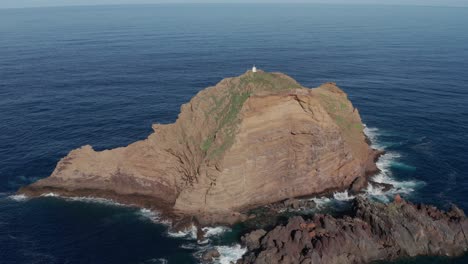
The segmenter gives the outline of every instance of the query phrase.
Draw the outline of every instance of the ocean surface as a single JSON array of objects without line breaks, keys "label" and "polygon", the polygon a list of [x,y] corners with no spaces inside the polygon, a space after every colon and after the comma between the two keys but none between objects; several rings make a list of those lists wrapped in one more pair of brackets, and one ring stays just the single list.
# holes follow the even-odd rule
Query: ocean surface
[{"label": "ocean surface", "polygon": [[[225,77],[241,75],[255,63],[261,70],[285,72],[307,87],[314,87],[328,81],[335,82],[346,91],[367,125],[366,131],[376,147],[384,148],[388,153],[378,162],[382,172],[374,178],[378,181],[393,183],[395,187],[387,193],[371,186],[365,194],[385,202],[397,192],[413,202],[433,203],[443,209],[453,202],[468,211],[468,8],[378,6],[302,5],[179,5],[104,6],[55,8],[0,9],[0,263],[69,263],[197,263],[197,252],[208,246],[217,246],[222,254],[221,263],[228,263],[244,252],[236,243],[242,230],[212,226],[205,244],[198,244],[190,233],[169,233],[166,224],[159,221],[157,212],[119,205],[105,200],[82,197],[63,199],[52,194],[35,200],[14,194],[18,188],[50,175],[59,159],[75,148],[88,144],[99,150],[119,147],[147,137],[152,132],[151,123],[170,123],[175,121],[181,106],[202,89],[215,84]],[[400,261],[400,263],[468,263],[467,256],[456,259],[427,257]],[[346,193],[336,193],[333,198],[316,198],[319,205],[328,208],[352,198]]]}]

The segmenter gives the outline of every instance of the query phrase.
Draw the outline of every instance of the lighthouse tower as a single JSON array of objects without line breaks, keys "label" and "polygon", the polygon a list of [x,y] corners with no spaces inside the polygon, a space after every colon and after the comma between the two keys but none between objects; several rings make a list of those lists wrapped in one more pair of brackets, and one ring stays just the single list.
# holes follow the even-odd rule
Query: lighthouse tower
[{"label": "lighthouse tower", "polygon": [[255,65],[252,67],[252,72],[255,73],[257,72],[257,69]]}]

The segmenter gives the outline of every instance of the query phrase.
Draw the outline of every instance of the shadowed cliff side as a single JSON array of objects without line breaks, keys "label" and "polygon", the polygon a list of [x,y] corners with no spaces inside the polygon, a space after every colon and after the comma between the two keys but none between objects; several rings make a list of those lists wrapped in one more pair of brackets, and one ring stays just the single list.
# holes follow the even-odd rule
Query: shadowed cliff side
[{"label": "shadowed cliff side", "polygon": [[329,215],[315,215],[310,221],[299,217],[290,218],[286,226],[277,226],[268,233],[263,230],[257,230],[245,235],[242,239],[249,251],[236,263],[241,264],[254,263],[258,264],[269,263],[277,263],[290,264],[294,263],[309,264],[367,263],[378,260],[393,260],[403,257],[411,257],[422,255],[459,256],[468,250],[468,221],[463,211],[454,205],[448,212],[444,212],[432,206],[424,205],[415,205],[403,200],[398,196],[393,203],[386,204],[371,202],[360,197],[355,199],[353,209],[354,217],[335,218]]},{"label": "shadowed cliff side", "polygon": [[215,86],[202,90],[188,103],[183,105],[176,123],[165,125],[157,124],[153,125],[154,132],[145,140],[136,142],[126,147],[96,152],[90,145],[72,151],[58,163],[52,175],[20,190],[20,192],[35,196],[48,192],[54,192],[66,196],[83,195],[111,198],[121,202],[147,206],[161,207],[185,215],[199,216],[199,222],[225,222],[221,216],[293,197],[323,193],[329,191],[347,189],[357,178],[362,179],[377,169],[374,162],[378,152],[370,148],[363,133],[363,126],[358,112],[348,99],[346,94],[331,82],[314,89],[304,88],[293,79],[281,73],[253,72],[249,71],[238,77],[224,79]]}]

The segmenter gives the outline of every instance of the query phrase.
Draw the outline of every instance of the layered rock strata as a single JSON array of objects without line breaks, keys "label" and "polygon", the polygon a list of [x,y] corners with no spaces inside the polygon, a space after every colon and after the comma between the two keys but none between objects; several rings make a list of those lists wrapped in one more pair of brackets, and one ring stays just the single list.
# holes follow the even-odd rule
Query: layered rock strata
[{"label": "layered rock strata", "polygon": [[223,215],[240,216],[237,212],[290,198],[346,189],[354,182],[359,181],[359,186],[352,187],[354,191],[364,186],[366,176],[376,171],[375,160],[378,152],[370,148],[363,131],[363,126],[358,111],[348,99],[346,94],[333,83],[327,83],[313,89],[303,87],[293,79],[281,73],[253,72],[249,71],[240,76],[224,79],[215,86],[202,90],[186,104],[182,105],[177,121],[171,124],[153,124],[154,132],[148,138],[125,147],[101,151],[96,151],[89,145],[72,151],[58,163],[51,176],[21,189],[20,192],[30,195],[39,195],[46,192],[54,192],[65,196],[86,195],[115,199],[120,202],[146,206],[163,207],[178,214],[200,216],[207,222],[222,222],[228,220]]}]

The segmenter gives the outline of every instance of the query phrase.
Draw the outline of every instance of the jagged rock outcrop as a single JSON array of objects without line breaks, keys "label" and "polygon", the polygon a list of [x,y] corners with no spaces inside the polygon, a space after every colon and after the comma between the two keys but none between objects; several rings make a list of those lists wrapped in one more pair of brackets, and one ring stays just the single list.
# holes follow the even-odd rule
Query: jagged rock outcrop
[{"label": "jagged rock outcrop", "polygon": [[20,190],[23,194],[36,195],[50,191],[64,195],[89,195],[107,197],[123,202],[149,206],[164,206],[181,214],[201,216],[208,222],[221,222],[229,220],[216,216],[225,215],[241,218],[240,214],[232,213],[293,197],[346,189],[357,179],[376,171],[375,158],[379,153],[368,146],[358,111],[348,99],[346,94],[331,82],[314,89],[304,88],[293,79],[281,73],[253,72],[249,71],[238,77],[224,79],[215,86],[202,90],[188,103],[183,105],[176,123],[163,125],[157,124],[153,125],[154,132],[146,139],[127,146],[110,150],[96,151],[89,145],[72,151],[58,163],[52,175]]},{"label": "jagged rock outcrop", "polygon": [[301,216],[290,218],[286,226],[278,226],[266,234],[263,230],[253,232],[246,235],[242,241],[248,241],[245,245],[249,250],[237,264],[244,264],[255,263],[259,264],[290,263],[338,264],[343,263],[367,263],[377,260],[392,260],[402,257],[410,257],[420,255],[432,255],[455,256],[463,254],[468,248],[468,221],[462,210],[454,206],[448,212],[444,212],[432,206],[422,205],[415,205],[398,198],[393,203],[385,204],[369,201],[361,197],[357,197],[354,202],[353,209],[354,217],[337,218],[327,215],[316,214],[312,220],[304,220]]}]

